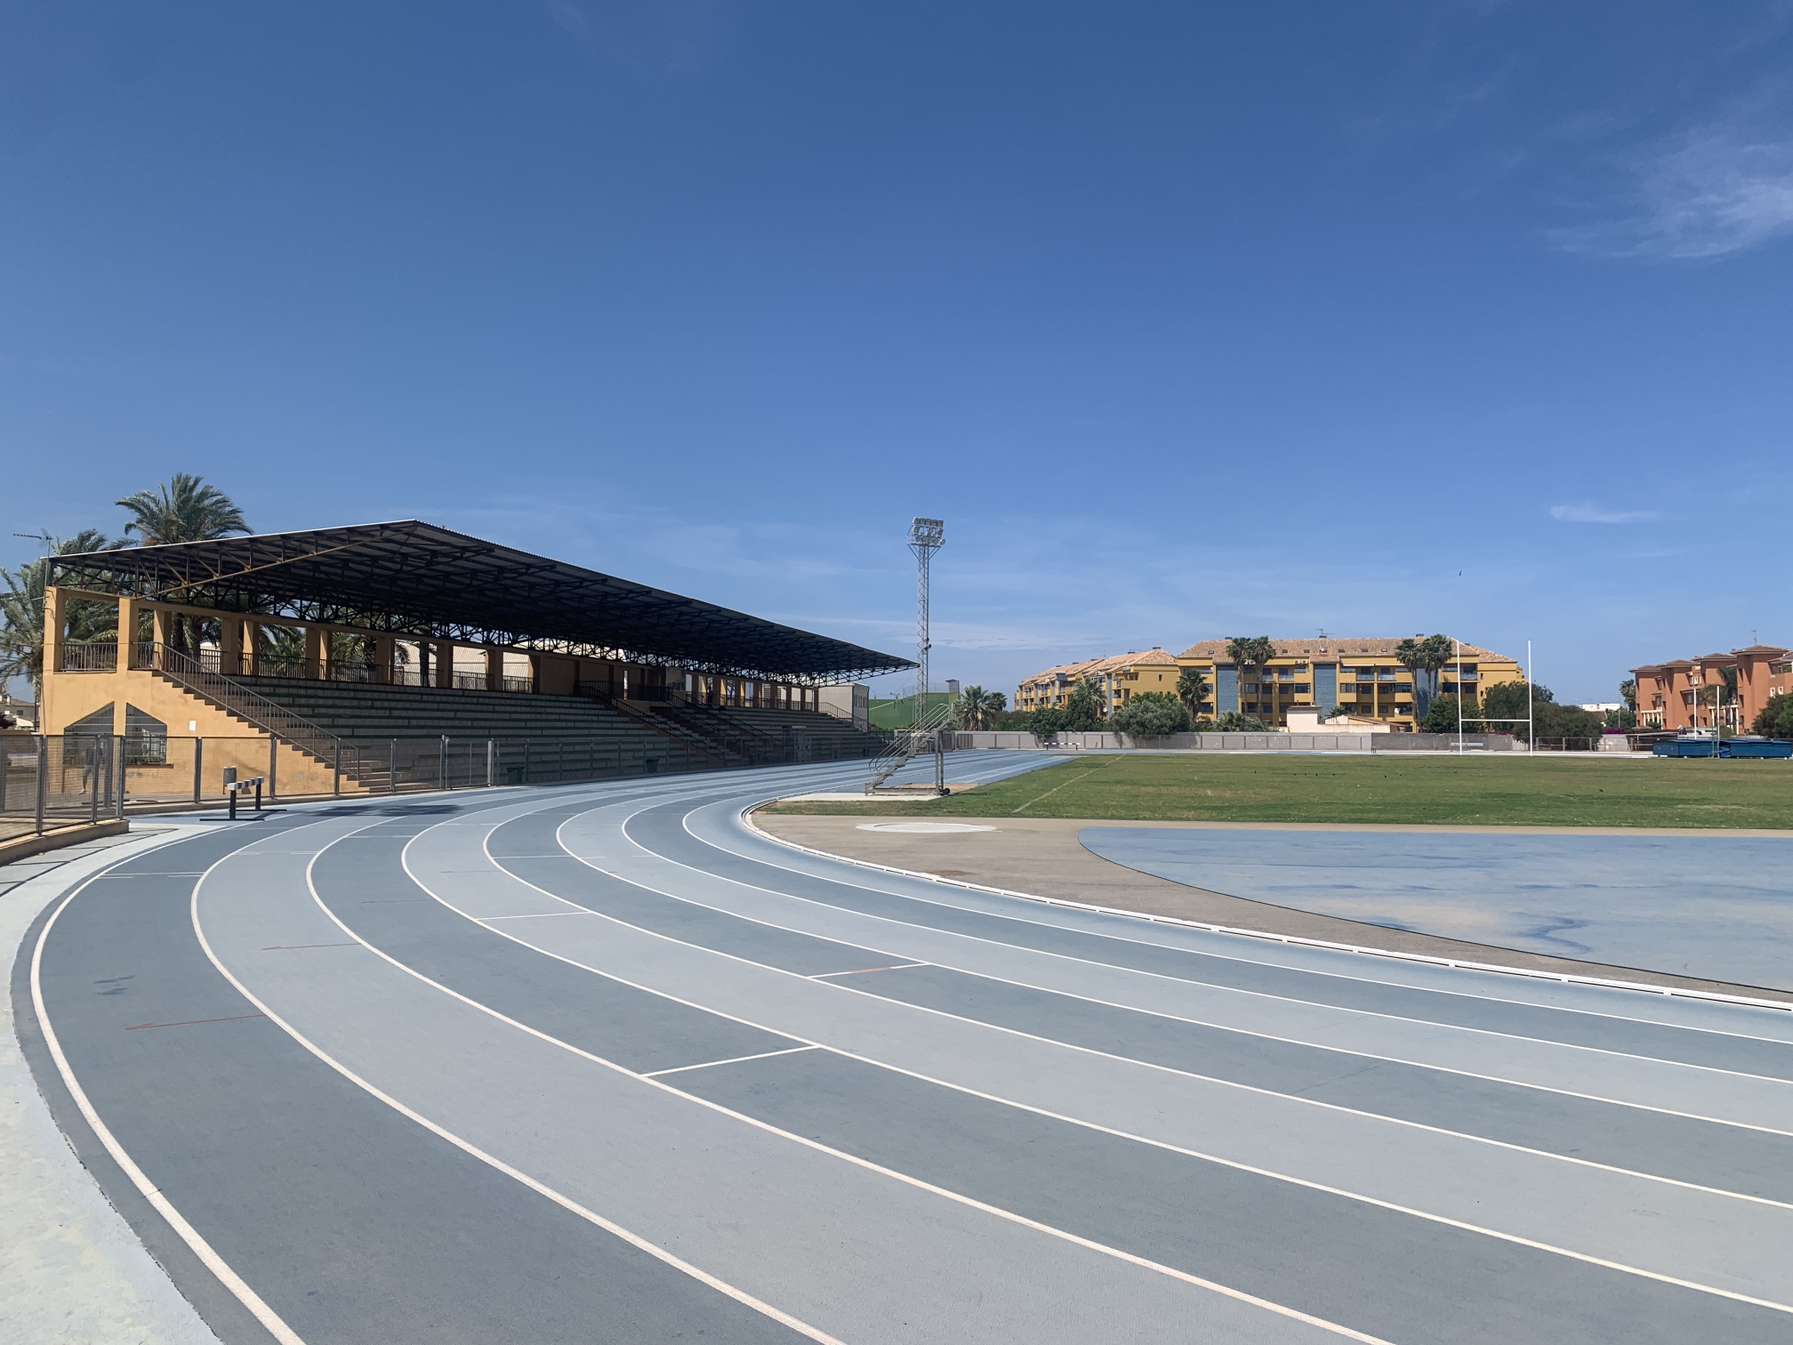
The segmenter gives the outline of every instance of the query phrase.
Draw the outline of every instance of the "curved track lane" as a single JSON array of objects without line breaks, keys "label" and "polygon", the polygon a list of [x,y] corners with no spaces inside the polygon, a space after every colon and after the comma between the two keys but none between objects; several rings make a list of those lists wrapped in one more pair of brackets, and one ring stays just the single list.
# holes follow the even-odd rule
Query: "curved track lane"
[{"label": "curved track lane", "polygon": [[[77,1147],[180,1285],[227,1341],[739,1340],[937,1341],[1786,1341],[1793,1317],[1793,1015],[1278,945],[953,888],[802,853],[747,828],[741,811],[774,794],[845,785],[858,771],[831,765],[303,809],[136,855],[50,906],[14,976],[42,1040],[26,1043]],[[994,779],[1040,760],[993,752],[955,763]]]}]

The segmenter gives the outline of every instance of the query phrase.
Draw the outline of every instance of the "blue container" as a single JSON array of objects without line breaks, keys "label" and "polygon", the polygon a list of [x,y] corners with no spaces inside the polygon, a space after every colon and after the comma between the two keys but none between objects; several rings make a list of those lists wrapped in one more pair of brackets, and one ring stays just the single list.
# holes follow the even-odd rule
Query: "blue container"
[{"label": "blue container", "polygon": [[1793,759],[1793,742],[1752,736],[1716,740],[1706,736],[1684,736],[1655,744],[1652,749],[1654,756],[1672,758]]}]

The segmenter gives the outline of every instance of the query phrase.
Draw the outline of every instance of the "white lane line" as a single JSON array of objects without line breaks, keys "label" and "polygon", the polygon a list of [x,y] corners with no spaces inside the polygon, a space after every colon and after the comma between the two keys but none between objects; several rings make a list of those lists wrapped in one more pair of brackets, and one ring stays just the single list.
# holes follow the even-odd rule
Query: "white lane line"
[{"label": "white lane line", "polygon": [[[872,862],[805,846],[760,828],[748,814],[770,800],[761,800],[738,810],[732,821],[754,837],[823,862],[1000,898],[1208,934],[1231,940],[1271,941],[1281,946],[1405,963],[1478,977],[1497,974],[1536,983],[1567,985],[1600,993],[1643,993],[1664,999],[1713,1004],[1741,1013],[1787,1013],[1793,1004],[1714,992],[1682,991],[1644,983],[1542,971],[1353,945],[1320,939],[1282,935],[1005,889]],[[1332,971],[1177,943],[1169,943],[928,898],[913,892],[794,867],[760,855],[740,851],[691,831],[688,816],[683,826],[702,845],[745,860],[809,878],[960,911],[1039,925],[1046,928],[1181,952],[1190,955],[1421,992],[1514,1005],[1790,1046],[1789,1039],[1729,1029],[1671,1022],[1616,1012],[1553,1004]]]},{"label": "white lane line", "polygon": [[[1578,1166],[1707,1194],[1772,1207],[1793,1209],[1793,1203],[1754,1194],[1712,1187],[1655,1173],[1626,1168],[1594,1160],[1330,1102],[1297,1093],[1286,1093],[1257,1085],[1118,1054],[929,1006],[844,986],[835,987],[1001,1033],[1152,1070],[1182,1076],[1260,1096],[1264,1096]],[[1209,1022],[961,968],[937,961],[920,963],[1023,988],[1182,1023],[1340,1054],[1384,1061],[1520,1087],[1600,1103],[1781,1136],[1793,1133],[1775,1128],[1602,1097],[1393,1057],[1337,1048]],[[763,963],[660,933],[562,898],[497,865],[511,877],[581,911],[652,936],[784,975],[798,975]],[[888,951],[839,940],[747,916],[625,878],[581,859],[586,866],[648,892],[744,920],[869,952]]]},{"label": "white lane line", "polygon": [[[1767,1075],[1560,1040],[1355,1007],[1204,980],[1194,975],[1174,975],[1036,947],[900,919],[774,889],[689,864],[642,845],[628,831],[628,822],[649,808],[678,800],[659,799],[626,816],[621,829],[624,840],[652,858],[718,881],[839,912],[900,926],[905,926],[1085,965],[1096,966],[1185,985],[1197,985],[1225,995],[1239,995],[1299,1005],[1344,1014],[1423,1025],[1444,1032],[1462,1032],[1634,1060],[1643,1060],[1682,1068],[1793,1087],[1793,1079]],[[920,896],[906,899],[972,914],[980,914],[1075,934],[1064,927],[1017,916],[973,911],[944,902],[933,902]],[[1167,946],[1116,935],[1093,933],[1088,937],[1145,945],[1165,952]],[[684,830],[699,844],[731,854],[723,847],[712,845],[688,830],[688,813]],[[839,880],[819,879],[851,890],[856,885]],[[867,891],[885,891],[867,886]]]},{"label": "white lane line", "polygon": [[[1373,1052],[1360,1048],[1352,1048],[1316,1042],[1302,1038],[1285,1036],[1258,1029],[1244,1027],[1211,1020],[1173,1013],[1167,1010],[1150,1009],[1131,1004],[1109,1000],[1053,986],[1002,976],[992,972],[979,970],[944,961],[936,957],[927,964],[1000,983],[1095,1004],[1102,1006],[1212,1029],[1233,1034],[1304,1047],[1315,1050],[1363,1059],[1382,1061],[1428,1070],[1459,1077],[1469,1078],[1512,1086],[1550,1094],[1659,1114],[1671,1116],[1677,1118],[1780,1136],[1793,1137],[1793,1131],[1768,1125],[1680,1110],[1653,1104],[1617,1098],[1574,1090],[1501,1075],[1495,1075],[1449,1066],[1434,1062]],[[1216,1076],[1203,1075],[1188,1071],[1172,1070],[1172,1072],[1188,1074],[1190,1077],[1203,1079],[1223,1086],[1242,1089],[1290,1099],[1304,1104],[1355,1115],[1365,1116],[1395,1124],[1434,1132],[1533,1154],[1570,1163],[1609,1170],[1646,1179],[1726,1196],[1732,1198],[1754,1202],[1777,1205],[1784,1203],[1769,1198],[1738,1192],[1706,1187],[1651,1173],[1616,1167],[1569,1155],[1555,1153],[1551,1151],[1535,1149],[1465,1132],[1451,1130],[1380,1113],[1366,1112],[1339,1104],[1326,1102],[1299,1094],[1286,1094],[1260,1088]],[[728,880],[739,886],[747,887],[777,896],[787,896],[792,900],[803,902],[837,912],[852,915],[864,915],[870,919],[882,920],[888,923],[910,927],[945,937],[990,944],[1017,952],[1042,952],[1045,956],[1068,961],[1081,965],[1102,966],[1151,978],[1167,980],[1179,984],[1207,986],[1208,983],[1186,981],[1182,978],[1161,976],[1157,973],[1142,971],[1131,968],[1119,967],[1041,950],[1030,949],[1020,945],[1013,945],[973,935],[961,934],[955,931],[943,930],[937,927],[892,919],[855,911],[850,908],[832,906],[832,904],[791,894],[780,893],[773,889],[759,888],[734,880]],[[682,896],[664,889],[654,887],[639,880],[626,878],[602,868],[593,862],[568,849],[569,853],[587,867],[646,891],[680,902],[709,909],[744,921],[798,934],[847,947],[862,952],[880,953],[894,957],[906,956],[892,950],[882,949],[865,943],[855,942],[820,934],[757,917],[742,914],[724,907],[716,906],[700,901],[694,897]],[[996,1031],[1017,1033],[1017,1035],[1033,1037],[1036,1035],[981,1020],[967,1018],[944,1010],[934,1009],[919,1005],[911,1005],[924,1011],[952,1018],[958,1018],[962,1021],[973,1022]],[[1045,1041],[1064,1046],[1068,1049],[1083,1051],[1091,1051],[1096,1054],[1106,1055],[1107,1053],[1046,1037],[1035,1037],[1035,1039]],[[555,895],[507,870],[502,871],[547,895]],[[1151,1061],[1130,1061],[1150,1068],[1163,1069],[1170,1069],[1172,1067],[1157,1065]],[[592,809],[587,812],[570,817],[560,825],[563,828],[579,818],[589,816]],[[568,901],[567,904],[594,914],[604,914]],[[1655,1062],[1674,1066],[1681,1062],[1659,1061]],[[702,870],[693,870],[706,876],[719,877]],[[1209,986],[1207,988],[1223,990],[1227,988]],[[502,865],[493,860],[494,865],[502,869]],[[1113,1058],[1127,1060],[1131,1058],[1118,1056]],[[1544,1043],[1548,1045],[1559,1045],[1562,1043]],[[624,818],[625,829],[629,818]],[[694,947],[703,947],[703,945],[689,944]],[[638,849],[642,847],[631,839]],[[1432,1026],[1450,1026],[1448,1025],[1432,1024]],[[616,919],[609,916],[602,916],[607,919]],[[724,952],[723,956],[735,956]],[[564,902],[564,898],[554,897]],[[679,861],[667,861],[676,864]],[[648,851],[658,857],[657,853]],[[757,966],[765,964],[752,963]],[[680,865],[689,869],[688,865]],[[675,942],[687,942],[681,940]]]},{"label": "white lane line", "polygon": [[[586,1221],[722,1294],[823,1345],[846,1345],[839,1339],[718,1278],[583,1205],[438,1124],[382,1090],[321,1049],[246,987],[221,961],[205,936],[199,913],[200,894],[210,873],[225,861],[220,858],[194,885],[189,915],[197,941],[213,966],[242,996],[316,1058],[402,1116]],[[317,860],[335,841],[312,852],[305,869],[306,883],[321,910],[356,942],[396,966],[401,965],[342,923],[318,898],[311,871]],[[410,972],[421,980],[434,985],[419,973]],[[464,998],[440,985],[437,989]]]},{"label": "white lane line", "polygon": [[702,1062],[671,1068],[642,1072],[643,1078],[656,1078],[731,1064],[742,1063],[820,1049],[810,1044],[752,1054]]},{"label": "white lane line", "polygon": [[813,974],[808,979],[825,980],[838,977],[861,975],[876,972],[904,969],[908,969],[930,965],[926,962],[912,961],[883,966],[867,967],[829,973]]},{"label": "white lane line", "polygon": [[[773,1027],[742,1016],[699,1003],[681,996],[640,983],[623,976],[530,943],[504,931],[492,928],[477,918],[469,915],[440,896],[419,879],[408,863],[409,844],[401,854],[401,864],[414,883],[445,907],[473,923],[489,930],[500,937],[516,942],[525,947],[531,948],[539,954],[575,967],[581,968],[591,973],[644,992],[747,1026],[752,1027],[817,1047],[847,1059],[852,1059],[871,1066],[909,1077],[970,1096],[1076,1126],[1096,1132],[1135,1142],[1232,1169],[1332,1195],[1345,1199],[1398,1213],[1405,1214],[1429,1222],[1458,1229],[1502,1241],[1561,1256],[1578,1261],[1656,1281],[1661,1282],[1768,1309],[1793,1315],[1793,1305],[1755,1297],[1735,1291],[1701,1283],[1631,1265],[1625,1263],[1534,1239],[1522,1235],[1510,1233],[1460,1220],[1453,1217],[1422,1210],[1379,1198],[1303,1178],[1298,1177],[1234,1160],[1200,1150],[1093,1122],[973,1088],[918,1071],[913,1070],[807,1037],[784,1028]],[[600,918],[622,926],[636,930],[651,937],[672,943],[679,944],[734,961],[741,962],[775,974],[798,977],[796,973],[785,972],[780,969],[752,962],[747,959],[690,944],[685,941],[630,925],[626,922],[600,912],[594,912]],[[868,992],[858,990],[850,986],[831,986],[845,993],[866,995],[870,998],[879,999],[884,1003],[903,1007],[919,1009],[923,1012],[936,1013],[949,1018],[956,1018],[960,1016],[913,1005],[903,1005],[896,1001],[885,1000]],[[966,1022],[995,1031],[1006,1032],[1021,1037],[1031,1037],[1032,1035],[1013,1029],[1002,1028],[987,1024],[978,1023],[974,1020],[960,1019]],[[1061,1046],[1065,1049],[1086,1052],[1093,1055],[1105,1055],[1106,1053],[1063,1043],[1052,1042],[1048,1039],[1034,1038],[1047,1044]],[[556,900],[567,901],[517,875],[511,874],[515,880],[535,889]],[[1163,1070],[1168,1073],[1182,1073],[1169,1067],[1155,1066],[1147,1062],[1129,1062],[1120,1057],[1110,1057],[1128,1063],[1139,1064],[1142,1068]],[[740,1116],[739,1119],[760,1128],[771,1130],[775,1133],[782,1133],[751,1116]],[[551,1041],[558,1041],[525,1024],[513,1024],[524,1031]],[[1642,1177],[1649,1180],[1660,1180],[1672,1185],[1686,1186],[1690,1184],[1663,1178],[1651,1178],[1649,1174],[1626,1174]],[[790,1136],[797,1142],[820,1148],[828,1152],[836,1152],[800,1136]],[[1713,1194],[1724,1195],[1746,1200],[1759,1200],[1759,1198],[1740,1195],[1736,1193],[1714,1191]],[[858,1159],[851,1155],[842,1153],[838,1155],[849,1161],[872,1166],[867,1160]],[[729,1111],[700,1097],[692,1099],[705,1105],[716,1106],[718,1110]],[[919,1179],[906,1178],[901,1174],[891,1173],[899,1179],[913,1181],[925,1186]],[[467,998],[446,987],[437,987],[458,998]],[[588,1054],[567,1044],[566,1048],[577,1054]],[[1508,1148],[1519,1148],[1494,1141],[1484,1141]],[[643,885],[619,877],[619,881],[630,882],[638,887]],[[343,928],[353,937],[358,937],[344,924]],[[1542,1157],[1563,1158],[1557,1155],[1541,1154]],[[374,952],[383,957],[387,956],[375,947]],[[495,1010],[489,1010],[494,1016],[504,1017]],[[954,1193],[942,1191],[940,1193],[952,1197]],[[482,1007],[474,1001],[466,1000],[476,1007]],[[387,958],[396,965],[403,966],[394,959]],[[1348,1334],[1349,1328],[1338,1328]],[[429,979],[413,971],[421,979]],[[1761,1203],[1773,1204],[1778,1202],[1761,1201]],[[1564,1158],[1563,1161],[1582,1161]],[[428,833],[419,832],[419,838]],[[1012,1216],[1021,1220],[1024,1216]],[[1418,1126],[1423,1130],[1431,1127]],[[962,1199],[971,1200],[967,1197],[956,1197]],[[807,976],[797,978],[808,980]],[[568,905],[577,905],[568,901]],[[1589,1166],[1601,1166],[1596,1163]],[[1131,1254],[1119,1253],[1124,1256]],[[1702,1190],[1707,1188],[1692,1188]],[[1326,1324],[1316,1321],[1316,1324]],[[619,1069],[624,1067],[612,1066]],[[1077,1236],[1066,1234],[1070,1237]],[[1224,1286],[1219,1287],[1224,1291]]]},{"label": "white lane line", "polygon": [[[789,1131],[681,1089],[566,1042],[431,979],[368,942],[336,916],[317,891],[312,874],[316,854],[306,868],[306,879],[316,905],[340,928],[386,962],[440,992],[511,1027],[587,1061],[639,1081],[748,1126],[876,1174],[1045,1235],[1204,1290],[1368,1345],[1394,1345],[1393,1342],[1149,1259],[993,1205]],[[557,1202],[607,1228],[618,1228],[588,1210],[467,1142],[390,1097],[321,1050],[240,985],[206,945],[197,917],[197,898],[203,879],[195,887],[193,923],[208,957],[232,983],[273,1021],[307,1049],[356,1084],[421,1125]],[[727,1293],[730,1287],[662,1251],[622,1230],[617,1234]],[[733,1294],[815,1339],[845,1345],[794,1318],[737,1291]],[[483,923],[459,911],[422,882],[408,866],[409,842],[401,852],[401,864],[410,880],[446,908],[477,924]],[[774,1033],[816,1049],[831,1050],[820,1043],[805,1041],[788,1033]],[[498,930],[491,931],[528,947],[535,947]],[[673,996],[660,996],[676,1002],[687,1003]],[[625,985],[634,985],[622,978],[612,978]],[[688,1005],[705,1012],[703,1005]]]},{"label": "white lane line", "polygon": [[[92,878],[75,887],[65,896],[42,929],[33,950],[30,972],[32,1003],[47,1048],[66,1087],[88,1125],[123,1174],[222,1286],[243,1305],[280,1345],[305,1345],[301,1337],[255,1292],[148,1177],[105,1124],[73,1072],[48,1013],[42,989],[42,962],[46,942],[62,913]],[[258,837],[245,837],[242,848],[254,844]],[[167,844],[198,838],[176,836]],[[122,864],[135,855],[117,861]]]},{"label": "white lane line", "polygon": [[489,920],[515,920],[572,917],[588,913],[575,911],[554,911],[552,912],[542,912],[487,916],[481,918]]}]

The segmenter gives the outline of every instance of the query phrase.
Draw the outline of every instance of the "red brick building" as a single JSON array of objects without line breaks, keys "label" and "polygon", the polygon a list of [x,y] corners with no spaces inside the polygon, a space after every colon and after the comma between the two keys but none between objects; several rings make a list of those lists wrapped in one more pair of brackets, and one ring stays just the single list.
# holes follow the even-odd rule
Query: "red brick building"
[{"label": "red brick building", "polygon": [[1727,732],[1746,732],[1772,695],[1793,693],[1793,650],[1760,644],[1726,653],[1713,653],[1690,660],[1671,660],[1661,664],[1641,666],[1633,670],[1637,688],[1637,712],[1640,727],[1674,730],[1709,729],[1721,723]]}]

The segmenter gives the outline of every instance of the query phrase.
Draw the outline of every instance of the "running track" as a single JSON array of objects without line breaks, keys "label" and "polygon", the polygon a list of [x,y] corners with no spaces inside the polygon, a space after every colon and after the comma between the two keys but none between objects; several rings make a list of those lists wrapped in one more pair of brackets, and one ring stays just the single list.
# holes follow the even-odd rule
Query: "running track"
[{"label": "running track", "polygon": [[[749,832],[739,813],[764,797],[855,781],[863,770],[829,765],[299,808],[140,852],[49,904],[13,977],[27,1053],[79,1153],[205,1319],[228,1342],[1127,1342],[1776,1342],[1793,1340],[1793,1014],[1288,947],[978,893],[810,856]],[[958,757],[956,775],[1025,770],[1040,757]]]}]

